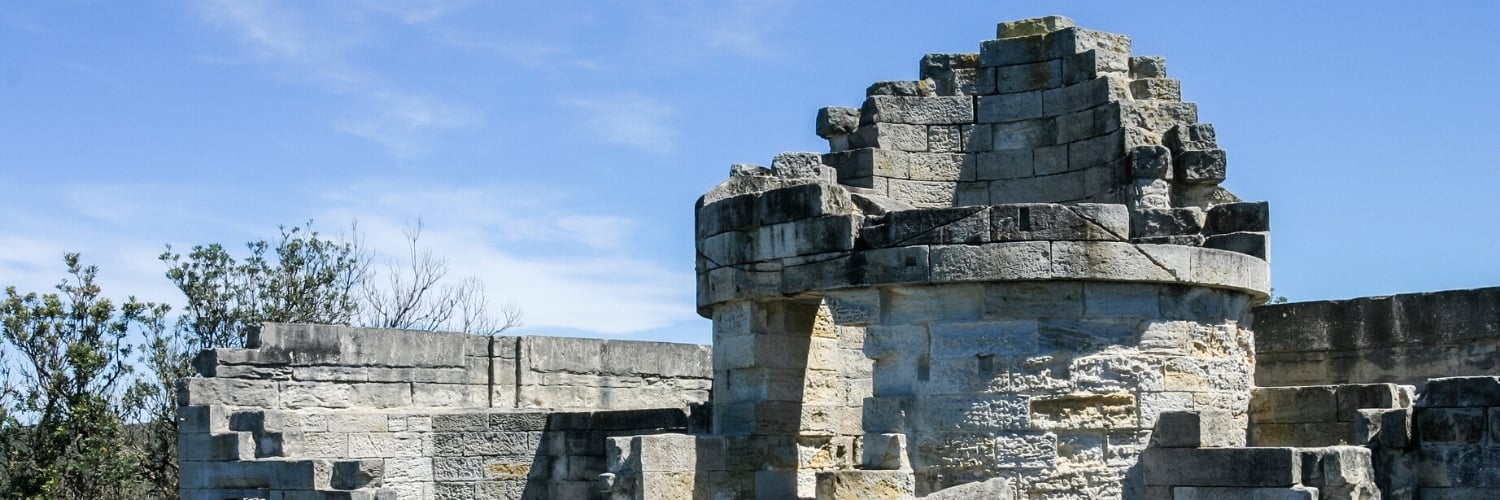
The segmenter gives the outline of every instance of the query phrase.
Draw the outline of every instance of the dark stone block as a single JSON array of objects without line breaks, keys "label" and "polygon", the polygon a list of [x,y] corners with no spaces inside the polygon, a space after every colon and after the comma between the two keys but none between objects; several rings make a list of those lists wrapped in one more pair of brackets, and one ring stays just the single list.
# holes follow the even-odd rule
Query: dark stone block
[{"label": "dark stone block", "polygon": [[893,211],[881,217],[868,218],[861,232],[861,241],[869,248],[883,248],[896,246],[927,244],[982,243],[989,239],[989,222],[988,207],[969,206],[962,207]]},{"label": "dark stone block", "polygon": [[1341,421],[1356,421],[1358,416],[1358,410],[1365,409],[1377,409],[1396,408],[1400,406],[1400,399],[1399,388],[1394,384],[1351,384],[1336,386],[1338,408],[1337,413],[1337,419]]},{"label": "dark stone block", "polygon": [[1299,483],[1301,468],[1299,454],[1292,448],[1147,448],[1142,456],[1145,484],[1153,486],[1229,486],[1252,487],[1288,487]]},{"label": "dark stone block", "polygon": [[1422,408],[1417,410],[1415,426],[1421,443],[1483,443],[1486,432],[1486,412],[1484,408]]},{"label": "dark stone block", "polygon": [[1264,201],[1248,202],[1227,203],[1216,205],[1208,210],[1208,229],[1215,233],[1229,233],[1246,231],[1263,232],[1270,230],[1269,213],[1269,203]]},{"label": "dark stone block", "polygon": [[1500,377],[1487,376],[1483,377],[1455,377],[1432,379],[1426,385],[1415,405],[1420,408],[1451,407],[1481,407],[1500,406]]},{"label": "dark stone block", "polygon": [[1175,170],[1174,175],[1176,181],[1189,184],[1217,184],[1225,180],[1227,172],[1227,154],[1224,150],[1215,149],[1200,151],[1184,151],[1174,156]]},{"label": "dark stone block", "polygon": [[1205,239],[1202,246],[1217,249],[1235,252],[1250,255],[1264,260],[1268,260],[1269,248],[1269,233],[1263,232],[1236,232],[1209,236]]},{"label": "dark stone block", "polygon": [[1192,150],[1208,150],[1217,149],[1216,134],[1213,124],[1203,123],[1175,126],[1164,135],[1164,143],[1174,152],[1182,152]]},{"label": "dark stone block", "polygon": [[1168,209],[1144,209],[1131,211],[1131,238],[1137,238],[1199,234],[1203,230],[1204,214],[1200,209],[1192,208],[1172,208]]},{"label": "dark stone block", "polygon": [[1129,156],[1130,171],[1133,178],[1141,179],[1146,178],[1171,180],[1173,171],[1172,154],[1166,147],[1156,145],[1150,146],[1139,146],[1131,149]]},{"label": "dark stone block", "polygon": [[757,207],[759,200],[759,194],[746,194],[725,199],[700,207],[695,213],[698,238],[703,238],[724,232],[749,228],[759,224],[757,217]]}]

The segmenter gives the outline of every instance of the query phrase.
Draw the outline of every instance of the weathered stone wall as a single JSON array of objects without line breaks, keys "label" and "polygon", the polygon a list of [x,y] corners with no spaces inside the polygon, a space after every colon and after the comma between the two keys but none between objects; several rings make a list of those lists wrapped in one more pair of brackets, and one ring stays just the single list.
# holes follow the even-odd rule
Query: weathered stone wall
[{"label": "weathered stone wall", "polygon": [[708,346],[545,337],[507,337],[309,325],[266,324],[252,338],[252,348],[205,351],[194,361],[202,376],[179,382],[181,488],[184,498],[373,498],[506,498],[589,497],[596,494],[595,480],[604,471],[605,443],[610,436],[704,431],[711,365]]},{"label": "weathered stone wall", "polygon": [[1098,497],[1119,497],[1161,411],[1192,409],[1225,411],[1244,428],[1250,387],[1250,332],[1241,327],[1249,299],[1244,294],[1170,285],[1063,281],[882,288],[880,322],[868,327],[865,352],[876,360],[874,394],[865,407],[866,443],[883,433],[905,435],[919,493],[995,477],[1010,478],[1017,490],[1038,498],[1063,498],[1082,493]]},{"label": "weathered stone wall", "polygon": [[1485,288],[1329,301],[1318,301],[1260,306],[1254,312],[1258,387],[1363,383],[1395,383],[1421,386],[1428,378],[1492,374],[1500,369],[1500,288]]},{"label": "weathered stone wall", "polygon": [[[919,81],[875,83],[861,108],[820,109],[816,132],[829,141],[831,153],[782,153],[767,168],[736,164],[727,179],[697,203],[698,309],[715,322],[715,435],[747,438],[758,458],[714,474],[717,491],[764,498],[922,495],[998,478],[1028,497],[1122,496],[1125,483],[1139,485],[1136,460],[1157,414],[1164,409],[1223,410],[1244,427],[1252,364],[1247,308],[1268,298],[1268,205],[1243,201],[1218,186],[1225,176],[1225,157],[1210,125],[1197,122],[1196,106],[1181,102],[1178,82],[1165,78],[1164,59],[1130,56],[1128,37],[1076,28],[1063,17],[1004,23],[976,54],[934,54],[924,57]],[[680,471],[651,471],[663,480],[692,476],[698,485],[707,471],[692,463]],[[651,459],[611,461],[623,474]],[[827,451],[843,460],[805,460]],[[858,453],[840,453],[847,441]]]}]

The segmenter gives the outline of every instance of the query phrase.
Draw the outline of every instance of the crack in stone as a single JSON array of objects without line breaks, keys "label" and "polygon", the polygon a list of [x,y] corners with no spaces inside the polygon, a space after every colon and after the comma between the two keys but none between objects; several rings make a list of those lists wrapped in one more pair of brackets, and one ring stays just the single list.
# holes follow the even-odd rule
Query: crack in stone
[{"label": "crack in stone", "polygon": [[1075,215],[1108,234],[1123,241],[1127,241],[1130,239],[1111,230],[1105,226],[1099,223],[1094,219],[1080,212],[1073,206],[1067,206],[1067,209]]},{"label": "crack in stone", "polygon": [[1188,281],[1182,277],[1174,270],[1164,265],[1164,264],[1135,244],[1129,242],[1125,243],[1138,253],[1169,274],[1177,281],[1182,282]]}]

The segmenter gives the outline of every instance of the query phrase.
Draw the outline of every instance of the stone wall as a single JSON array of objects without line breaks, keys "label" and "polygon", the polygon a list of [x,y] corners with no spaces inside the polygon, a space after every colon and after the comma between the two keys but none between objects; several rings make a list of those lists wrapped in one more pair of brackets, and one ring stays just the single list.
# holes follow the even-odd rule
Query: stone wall
[{"label": "stone wall", "polygon": [[926,495],[1001,481],[1030,498],[1119,497],[1140,481],[1137,460],[1158,412],[1179,409],[1219,410],[1245,426],[1252,364],[1248,309],[1269,296],[1269,206],[1243,201],[1221,188],[1227,162],[1210,125],[1198,122],[1196,105],[1181,102],[1178,81],[1166,78],[1163,58],[1132,56],[1129,37],[1077,28],[1064,17],[1002,23],[976,54],[927,54],[916,81],[878,82],[868,88],[860,108],[827,107],[817,113],[816,132],[829,141],[830,153],[781,153],[766,167],[738,165],[696,205],[698,311],[715,322],[715,436],[642,439],[640,453],[661,453],[648,444],[672,438],[753,458],[733,464],[622,455],[609,463],[622,477],[620,498],[649,498],[630,488],[661,484],[682,495],[707,482],[715,494],[764,498]]},{"label": "stone wall", "polygon": [[702,431],[708,424],[706,413],[711,362],[707,346],[569,338],[485,336],[314,325],[266,324],[251,337],[252,348],[207,350],[194,361],[202,376],[179,381],[181,487],[183,498],[373,498],[544,498],[557,495],[582,499],[595,494],[597,476],[604,472],[605,442],[610,436]]},{"label": "stone wall", "polygon": [[1475,289],[1270,305],[1257,308],[1254,313],[1257,361],[1256,384],[1263,387],[1360,383],[1391,383],[1420,385],[1430,378],[1491,374],[1500,369],[1500,288]]}]

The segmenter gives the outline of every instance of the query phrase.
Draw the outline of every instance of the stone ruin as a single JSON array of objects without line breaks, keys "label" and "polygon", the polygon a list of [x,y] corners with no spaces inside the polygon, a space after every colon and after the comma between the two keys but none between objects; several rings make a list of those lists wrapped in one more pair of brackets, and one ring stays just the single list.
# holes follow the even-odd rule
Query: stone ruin
[{"label": "stone ruin", "polygon": [[977,54],[927,54],[917,81],[875,83],[861,108],[824,107],[815,127],[832,152],[779,154],[768,168],[741,164],[697,203],[698,309],[713,322],[713,346],[540,337],[502,337],[267,323],[251,338],[251,348],[205,351],[195,362],[201,375],[179,385],[181,494],[184,499],[529,498],[630,499],[787,498],[1463,499],[1500,497],[1500,288],[1269,306],[1268,204],[1242,201],[1223,188],[1227,156],[1159,57],[1132,56],[1129,37],[1077,28],[1064,17],[1005,22]]}]

